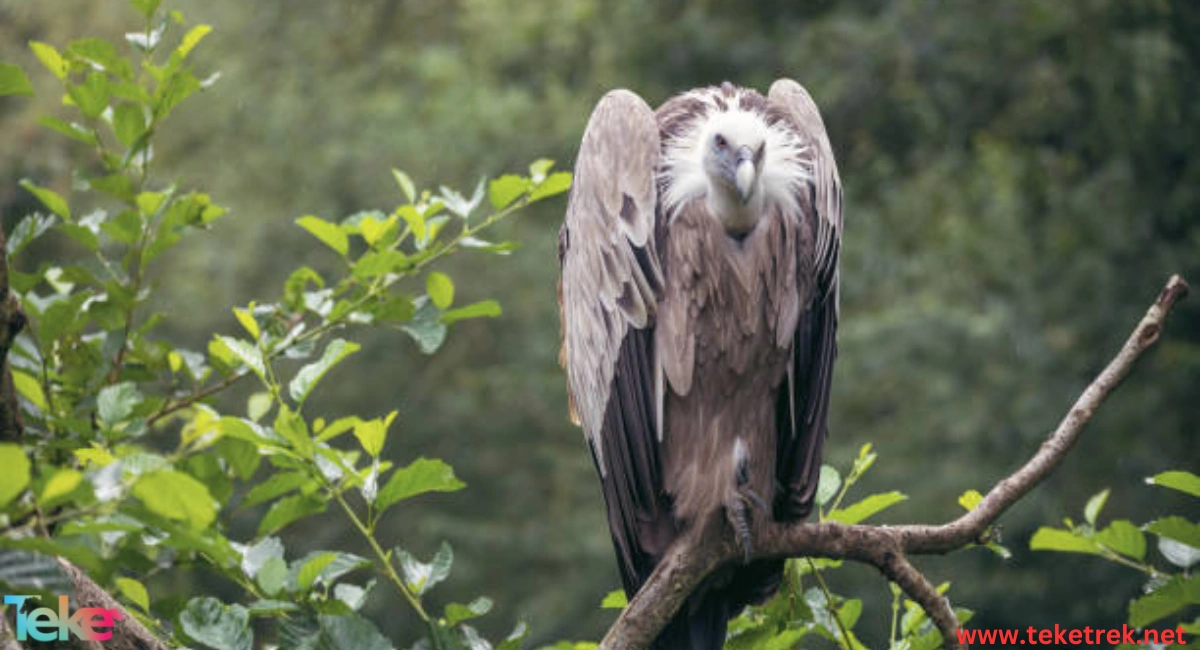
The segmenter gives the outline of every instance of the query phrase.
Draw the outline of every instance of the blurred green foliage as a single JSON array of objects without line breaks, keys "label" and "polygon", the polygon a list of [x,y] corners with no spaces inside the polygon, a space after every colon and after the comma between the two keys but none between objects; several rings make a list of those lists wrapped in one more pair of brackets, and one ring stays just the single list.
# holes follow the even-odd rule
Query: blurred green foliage
[{"label": "blurred green foliage", "polygon": [[[551,4],[504,0],[320,2],[316,0],[181,0],[167,5],[216,28],[206,41],[221,91],[176,111],[173,130],[156,146],[156,162],[221,198],[230,213],[220,226],[172,250],[150,277],[174,297],[155,306],[173,316],[162,325],[180,343],[200,348],[210,331],[238,332],[225,307],[262,295],[301,262],[322,273],[335,268],[290,221],[300,214],[347,215],[390,201],[395,185],[379,169],[409,169],[417,183],[473,187],[478,178],[540,156],[570,161],[593,103],[610,87],[629,86],[655,105],[678,90],[727,80],[763,88],[780,75],[806,84],[823,110],[847,190],[841,345],[828,454],[843,466],[867,440],[889,461],[863,480],[867,490],[902,489],[911,498],[887,512],[896,520],[934,521],[955,515],[954,494],[987,487],[1025,458],[1126,334],[1170,272],[1200,275],[1200,6],[1190,0],[1088,0],[1070,3],[831,0],[804,3],[562,0]],[[404,432],[404,448],[447,459],[475,490],[450,505],[415,506],[393,532],[429,558],[445,538],[457,549],[456,583],[444,587],[460,603],[483,591],[497,600],[493,638],[514,618],[530,621],[536,639],[595,638],[612,616],[595,605],[617,582],[593,470],[580,434],[566,422],[554,300],[559,203],[503,228],[524,246],[498,265],[464,258],[446,268],[464,281],[462,305],[494,294],[505,307],[503,319],[465,325],[428,364],[409,346],[346,360],[346,375],[371,379],[324,386],[314,408],[332,413],[402,411],[413,425]],[[1121,621],[1139,582],[1124,572],[1079,558],[1030,554],[1021,541],[1104,486],[1133,485],[1165,468],[1200,466],[1200,305],[1185,301],[1160,346],[1108,403],[1057,476],[1004,517],[1003,534],[1015,557],[1008,563],[983,550],[923,562],[935,580],[955,579],[955,600],[977,611],[973,627],[1097,625]],[[34,100],[0,100],[0,209],[8,226],[36,205],[19,178],[66,193],[75,152],[34,118],[57,107],[60,96],[34,78]],[[123,2],[0,0],[0,59],[36,69],[26,41],[64,42],[89,33],[118,40],[133,15]],[[866,600],[857,633],[872,647],[885,644],[890,595],[869,571],[848,569],[833,588]],[[1156,499],[1138,487],[1114,492],[1109,511],[1139,520],[1195,511],[1195,503]],[[296,536],[299,547],[340,547],[352,532],[319,519]],[[56,244],[34,242],[28,255],[48,260],[64,253]],[[416,623],[402,615],[387,615],[397,637]],[[376,613],[402,611],[399,601],[379,600]],[[259,516],[249,511],[241,523],[251,534]],[[362,343],[380,350],[393,338]]]}]

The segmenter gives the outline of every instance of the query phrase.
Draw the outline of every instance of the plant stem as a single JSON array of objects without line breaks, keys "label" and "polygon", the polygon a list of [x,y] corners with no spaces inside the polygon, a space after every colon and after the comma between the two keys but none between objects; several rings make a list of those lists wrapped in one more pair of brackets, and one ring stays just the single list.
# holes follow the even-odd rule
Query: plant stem
[{"label": "plant stem", "polygon": [[850,634],[841,620],[833,601],[833,595],[829,589],[820,572],[811,558],[806,558],[811,570],[817,581],[826,599],[826,608],[835,621],[842,636],[842,644],[845,650],[853,650],[850,640]]},{"label": "plant stem", "polygon": [[340,492],[333,492],[333,496],[350,520],[366,540],[384,570],[385,575],[398,589],[422,619],[427,622],[431,619],[424,609],[418,597],[411,591],[398,574],[391,562],[390,556],[386,553],[347,502]]}]

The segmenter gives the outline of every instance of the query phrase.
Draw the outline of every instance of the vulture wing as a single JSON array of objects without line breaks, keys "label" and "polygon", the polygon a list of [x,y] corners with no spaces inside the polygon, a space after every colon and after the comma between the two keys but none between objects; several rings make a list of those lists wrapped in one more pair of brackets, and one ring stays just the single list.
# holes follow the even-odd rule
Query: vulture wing
[{"label": "vulture wing", "polygon": [[602,480],[610,524],[625,587],[632,594],[653,569],[660,547],[670,540],[671,511],[663,493],[655,420],[659,395],[655,385],[653,325],[663,283],[655,241],[656,196],[655,173],[659,158],[659,135],[653,111],[640,97],[628,91],[618,89],[605,95],[594,110],[585,131],[576,162],[574,182],[559,242],[561,273],[559,292],[563,337],[561,360],[566,370],[572,416],[584,429]]},{"label": "vulture wing", "polygon": [[802,217],[810,225],[812,246],[801,247],[799,269],[802,274],[810,274],[811,281],[800,283],[813,288],[803,305],[793,342],[793,359],[787,382],[781,391],[777,411],[777,429],[779,433],[776,474],[782,490],[775,502],[776,518],[785,521],[801,519],[811,511],[817,487],[823,446],[827,433],[827,419],[833,366],[836,355],[839,290],[838,262],[842,231],[842,188],[831,146],[817,107],[805,89],[791,79],[780,79],[771,86],[768,96],[768,109],[788,122],[808,145],[811,153],[811,178],[806,196],[801,197]]}]

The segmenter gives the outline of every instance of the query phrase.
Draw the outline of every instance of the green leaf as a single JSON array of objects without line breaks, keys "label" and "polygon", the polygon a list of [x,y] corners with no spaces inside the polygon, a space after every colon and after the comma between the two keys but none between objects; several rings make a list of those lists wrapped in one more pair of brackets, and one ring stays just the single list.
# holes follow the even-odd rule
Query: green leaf
[{"label": "green leaf", "polygon": [[91,132],[76,124],[67,122],[58,118],[49,115],[39,116],[38,121],[39,124],[75,140],[93,146],[97,143],[96,136]]},{"label": "green leaf", "polygon": [[58,219],[56,216],[33,213],[18,222],[16,226],[8,237],[6,244],[6,252],[10,258],[20,253],[28,244],[58,223]]},{"label": "green leaf", "polygon": [[54,505],[59,499],[70,494],[79,486],[83,479],[83,473],[73,469],[65,468],[57,471],[49,478],[43,486],[37,500],[40,507],[48,507]]},{"label": "green leaf", "polygon": [[131,415],[134,409],[143,399],[135,384],[127,381],[102,388],[97,397],[98,420],[105,429],[111,429]]},{"label": "green leaf", "polygon": [[16,391],[18,393],[41,411],[45,412],[48,406],[47,401],[40,384],[37,380],[23,371],[18,370],[14,368],[12,371],[12,377]]},{"label": "green leaf", "polygon": [[405,221],[416,240],[423,241],[426,236],[426,222],[423,214],[417,210],[415,206],[411,205],[406,205],[398,207],[395,214],[401,217]]},{"label": "green leaf", "polygon": [[110,98],[110,88],[107,75],[102,72],[94,71],[89,73],[85,80],[80,83],[68,83],[67,88],[68,96],[86,118],[95,119],[101,115],[108,106]]},{"label": "green leaf", "polygon": [[430,272],[426,279],[426,290],[434,304],[440,309],[445,310],[452,304],[454,296],[454,285],[451,279],[445,274],[438,272]]},{"label": "green leaf", "polygon": [[827,516],[827,520],[840,522],[846,524],[856,524],[902,501],[906,500],[907,496],[897,491],[892,491],[886,493],[874,494],[850,506],[831,511]]},{"label": "green leaf", "polygon": [[[132,76],[130,63],[118,54],[116,47],[111,42],[98,38],[82,38],[70,43],[67,49],[69,54],[86,63],[93,68],[99,68],[127,80]],[[110,81],[105,76],[104,83],[106,90]]]},{"label": "green leaf", "polygon": [[1105,489],[1091,497],[1087,503],[1084,512],[1086,521],[1095,528],[1096,521],[1108,498],[1110,493],[1110,489]]},{"label": "green leaf", "polygon": [[27,179],[23,179],[19,184],[28,191],[33,194],[45,207],[64,219],[70,220],[71,214],[68,204],[59,194],[50,189],[37,186]]},{"label": "green leaf", "polygon": [[349,416],[338,419],[324,427],[316,426],[317,437],[317,441],[324,442],[350,431],[362,420],[355,416]]},{"label": "green leaf", "polygon": [[402,271],[409,266],[409,257],[398,250],[383,250],[381,251],[370,251],[359,258],[354,264],[353,273],[356,278],[371,279],[383,275]]},{"label": "green leaf", "polygon": [[976,490],[972,489],[966,491],[959,497],[958,502],[965,510],[970,511],[974,509],[983,499],[983,495]]},{"label": "green leaf", "polygon": [[454,626],[461,622],[473,619],[486,614],[493,608],[493,601],[485,597],[480,597],[473,600],[469,605],[464,605],[457,603],[451,603],[446,606],[444,612],[444,617],[449,626]]},{"label": "green leaf", "polygon": [[428,300],[423,296],[413,303],[419,306],[416,311],[408,322],[401,325],[401,329],[416,341],[423,354],[432,354],[437,351],[445,340],[447,329],[440,319],[440,311]]},{"label": "green leaf", "polygon": [[536,201],[563,193],[570,189],[572,181],[572,173],[563,171],[552,174],[542,182],[536,185],[530,194],[530,201]]},{"label": "green leaf", "polygon": [[110,464],[116,460],[112,453],[105,449],[94,444],[89,448],[77,448],[71,452],[80,462],[82,466],[86,468],[90,465],[97,467],[104,467]]},{"label": "green leaf", "polygon": [[1172,539],[1200,550],[1200,525],[1179,516],[1173,516],[1156,520],[1144,526],[1145,530],[1160,536]]},{"label": "green leaf", "polygon": [[114,133],[122,144],[127,147],[131,147],[145,132],[146,128],[144,110],[142,106],[128,102],[121,102],[114,108],[112,120]]},{"label": "green leaf", "polygon": [[347,357],[361,349],[359,344],[339,339],[333,339],[326,347],[320,359],[301,368],[289,384],[289,391],[292,398],[298,405],[303,405],[311,391],[327,372]]},{"label": "green leaf", "polygon": [[1142,628],[1154,623],[1188,606],[1200,604],[1200,573],[1189,577],[1173,576],[1167,583],[1148,594],[1131,602],[1129,609],[1129,626]]},{"label": "green leaf", "polygon": [[461,320],[483,317],[497,317],[501,315],[502,311],[499,303],[493,300],[485,300],[462,307],[446,311],[440,317],[441,324],[450,325]]},{"label": "green leaf", "polygon": [[327,502],[316,495],[293,495],[279,500],[271,507],[260,522],[258,530],[259,536],[273,533],[302,518],[325,511]]},{"label": "green leaf", "polygon": [[141,476],[133,487],[133,494],[152,512],[167,519],[185,521],[194,532],[206,529],[215,519],[218,507],[205,485],[189,475],[175,470],[159,470]]},{"label": "green leaf", "polygon": [[341,602],[354,611],[360,610],[367,601],[368,594],[375,584],[375,580],[371,580],[364,588],[350,583],[338,583],[334,588],[334,598]]},{"label": "green leaf", "polygon": [[296,471],[294,472],[280,472],[273,475],[269,478],[253,486],[242,501],[241,506],[247,507],[271,500],[300,488],[310,481],[307,475],[302,472]]},{"label": "green leaf", "polygon": [[261,350],[251,343],[228,336],[220,335],[214,339],[221,343],[233,356],[237,360],[254,372],[265,381],[266,377],[265,364]]},{"label": "green leaf", "polygon": [[179,615],[179,623],[187,636],[215,650],[251,650],[253,643],[253,632],[250,626],[249,611],[240,605],[226,605],[215,598],[206,596],[191,599]]},{"label": "green leaf", "polygon": [[34,96],[33,88],[28,78],[19,66],[12,64],[0,62],[0,96],[16,95],[29,96]]},{"label": "green leaf", "polygon": [[1113,551],[1140,561],[1145,558],[1146,544],[1144,535],[1140,529],[1127,520],[1115,520],[1105,528],[1096,533],[1093,540]]},{"label": "green leaf", "polygon": [[398,185],[409,203],[414,203],[416,200],[416,189],[410,177],[405,172],[393,168],[392,173]]},{"label": "green leaf", "polygon": [[623,590],[613,590],[606,594],[601,603],[600,607],[603,609],[624,609],[628,604],[627,596]]},{"label": "green leaf", "polygon": [[65,79],[68,69],[67,63],[54,47],[45,43],[32,40],[29,44],[30,48],[39,60],[57,79],[61,80]]},{"label": "green leaf", "polygon": [[194,48],[212,29],[211,25],[199,24],[190,29],[181,41],[180,45],[176,48],[175,53],[182,58],[186,58]]},{"label": "green leaf", "polygon": [[[328,586],[332,585],[341,577],[355,570],[372,567],[373,563],[365,558],[350,553],[322,551],[315,551],[292,563],[289,572],[288,584],[290,590],[306,590],[314,584],[319,583]],[[311,576],[308,586],[304,586],[305,572],[315,560],[315,568],[310,570]],[[329,556],[327,560],[324,556]]]},{"label": "green leaf", "polygon": [[283,557],[271,557],[266,560],[255,575],[255,580],[268,595],[278,594],[285,586],[287,577],[287,565]]},{"label": "green leaf", "polygon": [[309,215],[298,219],[297,224],[338,253],[343,258],[347,256],[349,251],[349,243],[348,238],[344,231],[338,226],[314,216]]},{"label": "green leaf", "polygon": [[1158,537],[1158,548],[1163,557],[1173,564],[1187,571],[1195,564],[1200,561],[1200,547],[1196,547],[1176,541],[1166,537]]},{"label": "green leaf", "polygon": [[394,650],[393,646],[370,621],[356,614],[318,616],[320,631],[318,650]]},{"label": "green leaf", "polygon": [[1190,472],[1177,470],[1163,472],[1147,479],[1147,483],[1170,488],[1190,495],[1196,497],[1200,497],[1200,477]]},{"label": "green leaf", "polygon": [[838,618],[847,630],[852,630],[858,621],[861,615],[863,607],[862,599],[850,599],[843,602],[838,609],[837,614]]},{"label": "green leaf", "polygon": [[284,548],[280,539],[276,537],[264,537],[254,544],[237,548],[241,556],[240,567],[247,575],[256,576],[270,559],[282,559],[284,552]]},{"label": "green leaf", "polygon": [[160,5],[161,0],[130,0],[132,6],[144,15],[147,19],[151,18]]},{"label": "green leaf", "polygon": [[126,577],[118,577],[115,582],[118,589],[125,598],[139,607],[143,613],[149,613],[150,609],[150,601],[148,592],[144,585],[138,580]]},{"label": "green leaf", "polygon": [[155,90],[153,111],[159,121],[163,119],[180,103],[188,97],[201,89],[200,82],[187,69],[173,74]]},{"label": "green leaf", "polygon": [[30,482],[30,462],[24,451],[19,445],[10,443],[0,443],[0,467],[4,467],[4,471],[0,472],[0,507],[4,507],[17,496],[23,492]]},{"label": "green leaf", "polygon": [[302,416],[297,412],[293,412],[285,405],[281,404],[274,422],[274,428],[303,458],[312,458],[314,446],[307,424]]},{"label": "green leaf", "polygon": [[384,418],[357,422],[354,427],[354,434],[365,451],[373,458],[378,458],[384,446],[388,429],[397,416],[398,412],[394,410]]},{"label": "green leaf", "polygon": [[370,246],[374,246],[384,238],[392,228],[396,225],[397,219],[395,215],[382,220],[377,218],[373,215],[366,215],[360,220],[358,225],[360,233],[366,243]]},{"label": "green leaf", "polygon": [[530,183],[528,179],[514,175],[505,175],[490,181],[488,191],[489,199],[492,205],[497,211],[506,207],[526,192],[529,188]]},{"label": "green leaf", "polygon": [[545,180],[546,176],[554,164],[554,160],[543,158],[535,161],[529,165],[530,179],[535,183],[540,183]]},{"label": "green leaf", "polygon": [[269,413],[273,405],[272,397],[269,392],[263,391],[252,394],[247,400],[247,417],[251,420],[256,422],[262,419],[265,415]]},{"label": "green leaf", "polygon": [[1044,550],[1102,555],[1101,548],[1091,539],[1076,535],[1069,531],[1045,527],[1041,527],[1035,533],[1029,543],[1031,550]]},{"label": "green leaf", "polygon": [[301,590],[307,591],[312,587],[313,583],[323,570],[333,562],[336,556],[333,552],[320,552],[305,561],[302,565],[298,573],[297,581]]},{"label": "green leaf", "polygon": [[518,243],[510,241],[496,243],[470,236],[458,240],[461,247],[502,255],[507,255],[520,247]]},{"label": "green leaf", "polygon": [[101,226],[101,230],[116,242],[134,246],[141,237],[143,230],[143,224],[142,215],[132,210],[123,210],[114,217],[104,222]]},{"label": "green leaf", "polygon": [[375,503],[381,513],[397,502],[430,492],[452,492],[464,488],[465,484],[455,477],[452,467],[440,460],[419,458],[411,464],[394,472],[379,493]]},{"label": "green leaf", "polygon": [[819,480],[816,495],[816,501],[819,506],[823,506],[831,501],[836,495],[841,486],[841,476],[837,469],[830,465],[823,464],[820,469]]},{"label": "green leaf", "polygon": [[428,563],[419,562],[414,556],[397,547],[395,551],[404,574],[406,585],[418,595],[422,595],[441,582],[449,575],[453,560],[452,550],[448,543],[443,542],[432,560]]}]

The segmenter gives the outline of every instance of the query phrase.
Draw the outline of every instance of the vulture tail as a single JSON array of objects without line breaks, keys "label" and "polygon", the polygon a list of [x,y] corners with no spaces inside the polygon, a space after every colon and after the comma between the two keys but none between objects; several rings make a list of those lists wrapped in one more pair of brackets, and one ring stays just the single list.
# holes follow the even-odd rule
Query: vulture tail
[{"label": "vulture tail", "polygon": [[681,610],[660,634],[652,646],[652,650],[720,650],[724,645],[730,602],[722,593],[708,592],[688,599],[682,606]]},{"label": "vulture tail", "polygon": [[782,584],[784,562],[780,560],[754,561],[748,566],[739,567],[728,582],[722,588],[712,589],[702,586],[685,602],[676,616],[661,633],[653,645],[651,650],[720,650],[724,646],[728,619],[739,614],[748,605],[762,604],[771,598]]}]

